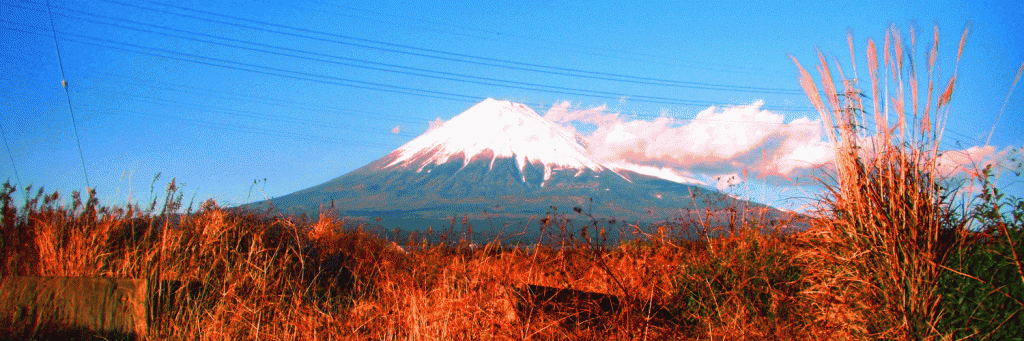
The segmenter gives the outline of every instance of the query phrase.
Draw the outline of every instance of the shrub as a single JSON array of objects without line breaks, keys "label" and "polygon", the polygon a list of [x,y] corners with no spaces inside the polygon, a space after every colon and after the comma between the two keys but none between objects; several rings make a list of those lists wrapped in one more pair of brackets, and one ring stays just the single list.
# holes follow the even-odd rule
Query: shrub
[{"label": "shrub", "polygon": [[699,329],[706,329],[707,325],[722,322],[720,312],[724,306],[739,306],[746,310],[742,313],[756,319],[783,320],[791,317],[794,298],[800,290],[800,280],[804,269],[791,262],[791,255],[777,248],[767,248],[759,246],[760,242],[755,240],[749,246],[709,257],[706,263],[687,264],[683,266],[680,274],[675,283],[676,291],[671,308],[681,324],[691,327],[704,327]]},{"label": "shrub", "polygon": [[[948,269],[941,278],[939,292],[942,296],[943,318],[939,328],[957,339],[970,338],[1000,340],[1024,340],[1020,330],[1024,330],[1024,271],[1021,267],[1020,256],[1024,254],[1024,245],[1021,241],[1024,236],[1024,200],[1017,198],[1005,198],[994,188],[985,185],[985,190],[978,198],[982,200],[974,212],[980,223],[980,229],[971,233],[961,246],[953,252],[946,264]],[[1001,214],[1001,208],[1008,209],[1010,214]]]}]

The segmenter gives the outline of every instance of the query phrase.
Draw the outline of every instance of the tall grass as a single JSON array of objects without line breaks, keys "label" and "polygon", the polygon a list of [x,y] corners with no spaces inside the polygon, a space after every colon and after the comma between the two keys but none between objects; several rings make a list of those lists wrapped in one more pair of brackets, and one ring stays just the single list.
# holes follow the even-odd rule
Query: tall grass
[{"label": "tall grass", "polygon": [[[941,333],[936,327],[942,315],[937,287],[943,264],[964,233],[965,216],[956,211],[958,190],[940,174],[940,145],[957,76],[956,70],[947,81],[936,78],[939,40],[938,28],[934,29],[925,64],[912,61],[916,33],[911,29],[907,45],[901,31],[893,27],[886,32],[881,62],[874,41],[868,39],[866,53],[870,85],[870,107],[863,101],[858,76],[846,77],[838,63],[830,64],[819,51],[821,92],[808,72],[793,58],[800,72],[799,82],[824,121],[828,138],[834,149],[834,177],[823,182],[827,190],[817,227],[808,235],[809,253],[817,260],[814,291],[826,305],[823,309],[834,314],[825,318],[850,326],[860,337],[925,339],[939,337]],[[925,89],[922,93],[917,67],[926,68]],[[958,62],[968,36],[964,30],[956,57]],[[852,37],[848,41],[854,68],[856,63]],[[835,80],[832,67],[838,72],[841,83]]]},{"label": "tall grass", "polygon": [[[159,308],[152,310],[149,339],[202,340],[245,339],[295,340],[300,339],[606,339],[727,338],[813,334],[795,297],[794,274],[776,275],[772,267],[790,263],[789,235],[764,233],[771,227],[765,222],[736,221],[730,234],[718,233],[718,237],[681,239],[675,229],[683,225],[661,224],[648,234],[632,224],[622,231],[625,243],[606,243],[599,236],[611,226],[598,226],[595,220],[576,227],[568,217],[547,218],[545,239],[530,245],[503,245],[499,239],[480,246],[466,240],[442,243],[411,235],[405,240],[386,239],[386,232],[369,225],[347,225],[326,212],[312,221],[291,217],[271,217],[238,210],[224,210],[209,200],[194,213],[182,214],[174,200],[164,208],[108,207],[98,204],[93,193],[61,206],[59,195],[39,193],[20,206],[11,201],[14,188],[7,185],[0,195],[3,206],[0,275],[93,276],[135,278],[200,284],[198,291],[188,286],[170,286]],[[619,302],[611,311],[537,297],[527,289],[530,285],[612,295]],[[572,236],[575,229],[588,229],[595,238]],[[686,274],[710,273],[716,276],[708,280]],[[685,298],[696,309],[673,303]],[[177,198],[171,185],[168,197]]]}]

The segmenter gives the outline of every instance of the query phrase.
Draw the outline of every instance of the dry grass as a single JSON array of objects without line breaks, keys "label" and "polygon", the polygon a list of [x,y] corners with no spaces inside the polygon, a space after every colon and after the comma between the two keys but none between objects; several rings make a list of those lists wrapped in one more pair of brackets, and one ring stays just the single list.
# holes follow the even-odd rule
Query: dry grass
[{"label": "dry grass", "polygon": [[[900,31],[893,27],[886,33],[881,73],[892,77],[879,83],[878,51],[873,40],[866,44],[873,107],[870,111],[862,100],[856,76],[845,78],[841,67],[835,65],[842,82],[839,86],[833,81],[832,68],[819,51],[821,93],[808,72],[793,58],[801,73],[800,83],[825,122],[829,140],[834,148],[835,177],[826,181],[827,193],[820,202],[822,219],[815,220],[815,228],[801,236],[807,257],[815,261],[808,268],[817,269],[806,278],[813,284],[809,292],[819,297],[824,323],[844,326],[855,338],[918,339],[943,339],[946,333],[938,328],[943,315],[939,290],[945,263],[967,234],[968,217],[956,210],[959,190],[940,173],[940,145],[957,72],[946,81],[934,77],[939,41],[938,28],[934,30],[932,46],[927,55],[927,90],[920,94],[918,76],[904,48],[913,48],[916,33],[910,31],[910,44],[905,44]],[[957,55],[957,64],[968,34],[964,30]],[[872,112],[874,124],[868,124],[865,115]],[[895,89],[890,93],[880,93],[878,89]],[[855,50],[850,38],[850,51]],[[972,180],[981,180],[976,173]]]},{"label": "dry grass", "polygon": [[[159,279],[202,283],[200,293],[175,297],[173,308],[155,314],[149,339],[527,339],[641,339],[747,337],[807,334],[803,315],[766,313],[752,307],[763,303],[795,312],[794,290],[767,287],[755,278],[790,258],[789,235],[766,233],[752,223],[733,227],[733,234],[698,242],[669,237],[673,226],[666,225],[652,235],[633,230],[632,241],[619,245],[603,245],[574,238],[547,236],[549,242],[524,246],[503,245],[498,241],[478,246],[465,241],[440,245],[423,239],[387,240],[366,225],[346,225],[326,214],[309,221],[222,209],[209,201],[196,213],[179,215],[165,208],[163,214],[145,213],[137,207],[113,208],[99,206],[92,193],[85,200],[73,199],[71,206],[58,206],[59,196],[39,194],[19,209],[10,200],[13,187],[5,187],[1,275],[90,276]],[[611,311],[537,300],[526,288],[528,284],[615,295],[619,305]],[[722,305],[711,318],[707,309],[690,310],[674,303],[677,296],[686,295],[700,306]],[[712,279],[680,277],[680,271],[729,273]],[[570,220],[550,219],[546,230],[568,232]],[[698,280],[714,286],[681,293],[678,287]],[[762,258],[764,252],[778,257]]]}]

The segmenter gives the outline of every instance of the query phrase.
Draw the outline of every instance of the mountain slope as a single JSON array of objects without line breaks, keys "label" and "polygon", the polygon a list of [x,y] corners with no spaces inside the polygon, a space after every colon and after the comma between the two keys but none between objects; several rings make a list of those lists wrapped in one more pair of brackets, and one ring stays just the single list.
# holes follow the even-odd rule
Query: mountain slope
[{"label": "mountain slope", "polygon": [[522,104],[487,99],[441,125],[416,138],[384,157],[354,171],[313,187],[270,200],[280,212],[316,214],[321,206],[329,207],[332,203],[340,215],[350,216],[419,219],[425,221],[446,222],[452,217],[524,219],[542,216],[554,206],[565,212],[579,207],[595,216],[637,221],[660,221],[676,216],[685,210],[739,206],[765,207],[758,204],[743,202],[700,185],[699,181],[681,176],[664,169],[624,164],[607,165],[592,159],[576,137]]}]

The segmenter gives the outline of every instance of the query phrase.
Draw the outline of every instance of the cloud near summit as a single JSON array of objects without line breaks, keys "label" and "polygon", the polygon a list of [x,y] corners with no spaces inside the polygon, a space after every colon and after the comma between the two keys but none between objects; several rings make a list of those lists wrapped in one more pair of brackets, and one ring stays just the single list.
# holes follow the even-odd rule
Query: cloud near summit
[{"label": "cloud near summit", "polygon": [[[820,166],[832,167],[833,149],[823,136],[822,122],[804,117],[785,122],[783,115],[762,109],[763,101],[741,106],[710,107],[700,112],[692,119],[680,119],[664,116],[648,119],[630,118],[608,110],[605,105],[586,109],[573,109],[571,103],[566,101],[552,106],[543,116],[577,134],[585,142],[590,153],[600,161],[619,164],[627,163],[673,170],[685,176],[701,175],[721,189],[753,177],[781,185],[808,184],[809,175],[816,175]],[[943,176],[956,176],[977,171],[991,165],[1010,172],[1020,172],[1024,167],[1024,149],[1009,147],[1001,149],[991,146],[975,146],[960,150],[949,150],[942,152],[937,160],[937,165]],[[574,123],[593,126],[585,132],[578,131]]]},{"label": "cloud near summit", "polygon": [[791,179],[832,160],[831,147],[823,139],[820,121],[801,118],[786,123],[782,115],[761,109],[763,102],[759,101],[749,105],[725,107],[711,107],[701,111],[694,119],[677,119],[663,116],[648,120],[627,118],[617,113],[608,112],[606,105],[574,111],[568,101],[552,106],[543,116],[578,134],[573,122],[597,127],[583,136],[591,153],[600,160],[631,163],[669,168],[716,177],[742,174],[772,180]]}]

